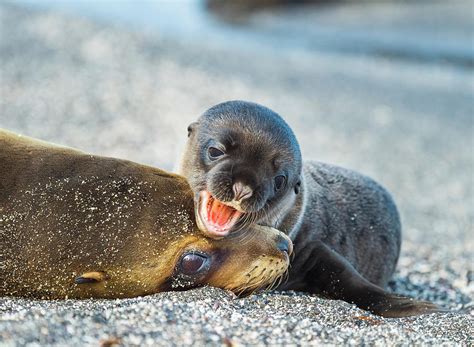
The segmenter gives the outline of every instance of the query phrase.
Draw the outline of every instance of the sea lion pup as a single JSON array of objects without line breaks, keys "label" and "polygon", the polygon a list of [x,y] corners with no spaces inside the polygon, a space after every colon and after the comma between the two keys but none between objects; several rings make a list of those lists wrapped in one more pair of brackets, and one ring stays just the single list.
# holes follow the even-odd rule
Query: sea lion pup
[{"label": "sea lion pup", "polygon": [[291,241],[281,233],[269,227],[251,227],[252,238],[238,235],[234,238],[215,240],[205,237],[194,223],[192,191],[184,178],[161,170],[124,160],[95,156],[0,130],[0,295],[23,296],[52,299],[75,298],[119,298],[140,296],[168,290],[182,290],[204,285],[209,285],[231,290],[237,293],[246,293],[274,284],[287,269],[288,255],[291,251]]},{"label": "sea lion pup", "polygon": [[383,290],[394,271],[399,256],[401,237],[399,216],[395,204],[387,191],[371,179],[358,173],[335,166],[316,162],[303,162],[298,143],[292,131],[283,119],[270,109],[254,103],[239,101],[230,101],[212,107],[188,127],[188,140],[179,170],[188,180],[195,194],[195,205],[197,224],[203,232],[212,237],[224,237],[254,222],[276,228],[288,234],[294,243],[294,254],[287,283],[281,285],[279,289],[291,289],[321,294],[334,299],[340,299],[353,303],[362,308],[386,317],[400,317],[434,312],[441,310],[433,304],[391,294]]}]

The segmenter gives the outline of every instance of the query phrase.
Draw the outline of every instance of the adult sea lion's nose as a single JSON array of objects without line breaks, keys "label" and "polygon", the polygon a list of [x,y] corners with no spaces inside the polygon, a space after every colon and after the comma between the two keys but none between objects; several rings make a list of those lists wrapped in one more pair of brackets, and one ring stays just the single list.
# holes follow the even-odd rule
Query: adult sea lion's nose
[{"label": "adult sea lion's nose", "polygon": [[279,235],[277,241],[277,246],[280,251],[285,252],[289,255],[291,255],[293,251],[293,245],[290,239],[281,235]]}]

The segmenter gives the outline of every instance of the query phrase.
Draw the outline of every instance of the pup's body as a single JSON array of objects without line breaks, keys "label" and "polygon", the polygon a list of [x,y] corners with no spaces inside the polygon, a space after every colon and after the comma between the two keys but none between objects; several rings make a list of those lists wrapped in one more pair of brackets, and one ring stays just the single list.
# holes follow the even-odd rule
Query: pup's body
[{"label": "pup's body", "polygon": [[[309,162],[303,164],[298,143],[292,131],[280,116],[267,108],[253,103],[238,101],[231,101],[212,107],[188,128],[188,143],[183,156],[180,173],[187,177],[195,195],[195,207],[198,226],[211,237],[222,237],[253,222],[274,227],[288,234],[294,242],[295,254],[290,271],[289,281],[279,288],[301,290],[355,303],[360,307],[388,317],[413,315],[436,311],[437,307],[431,304],[389,294],[382,289],[394,272],[400,251],[401,231],[398,213],[390,194],[371,179],[355,172],[323,163]],[[216,217],[220,213],[230,217],[223,220]]]},{"label": "pup's body", "polygon": [[98,297],[103,298],[133,297],[169,290],[181,290],[207,284],[236,291],[249,291],[272,284],[287,269],[288,257],[284,249],[291,252],[291,245],[281,233],[271,228],[258,227],[257,237],[249,239],[236,235],[235,240],[214,240],[204,237],[194,222],[192,192],[184,178],[161,170],[123,160],[95,156],[0,130],[0,295],[28,296],[53,299]]},{"label": "pup's body", "polygon": [[311,291],[307,278],[300,275],[308,271],[307,262],[315,258],[309,249],[315,242],[321,242],[337,253],[343,256],[364,278],[381,287],[385,287],[395,270],[400,250],[401,238],[400,223],[396,207],[388,192],[371,179],[356,172],[331,165],[317,162],[304,162],[303,167],[300,193],[296,197],[296,201],[287,211],[284,217],[271,221],[278,229],[287,233],[294,242],[296,255],[292,263],[291,277],[285,287],[293,289]]}]

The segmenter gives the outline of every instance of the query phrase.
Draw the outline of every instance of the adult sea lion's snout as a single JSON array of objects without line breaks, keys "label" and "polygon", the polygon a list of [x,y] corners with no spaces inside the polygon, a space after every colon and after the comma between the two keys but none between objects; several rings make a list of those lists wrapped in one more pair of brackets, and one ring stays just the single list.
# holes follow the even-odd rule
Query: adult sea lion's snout
[{"label": "adult sea lion's snout", "polygon": [[292,255],[293,251],[293,245],[291,240],[284,234],[281,235],[283,236],[279,236],[277,244],[277,248],[281,251],[289,255]]},{"label": "adult sea lion's snout", "polygon": [[216,247],[226,252],[227,261],[219,267],[219,271],[214,272],[207,280],[209,284],[236,292],[238,294],[249,294],[259,289],[263,288],[267,289],[276,287],[284,280],[289,264],[289,257],[292,253],[293,247],[291,240],[283,233],[273,228],[256,225],[252,225],[249,229],[233,233],[227,237],[219,240],[215,240]]}]

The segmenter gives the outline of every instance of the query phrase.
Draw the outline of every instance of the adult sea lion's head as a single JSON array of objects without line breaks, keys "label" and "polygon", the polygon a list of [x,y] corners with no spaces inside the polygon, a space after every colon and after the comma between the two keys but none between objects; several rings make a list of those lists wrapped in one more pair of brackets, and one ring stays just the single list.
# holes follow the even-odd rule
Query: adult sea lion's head
[{"label": "adult sea lion's head", "polygon": [[2,270],[0,274],[0,295],[27,296],[52,299],[69,298],[114,298],[139,296],[170,290],[183,290],[206,285],[210,285],[240,293],[246,293],[275,284],[286,273],[292,248],[291,241],[282,233],[269,227],[252,226],[225,239],[214,239],[204,236],[195,223],[193,193],[184,177],[146,166],[123,160],[95,156],[8,133],[0,130],[0,186],[5,187],[4,194],[0,194],[0,250]]},{"label": "adult sea lion's head", "polygon": [[195,206],[197,223],[200,229],[212,237],[222,237],[253,223],[275,218],[281,210],[287,210],[294,200],[299,191],[302,162],[299,146],[295,136],[290,128],[280,116],[266,107],[253,103],[241,101],[229,101],[215,106],[206,111],[197,121],[188,127],[188,141],[182,161],[180,171],[188,180],[195,194]]},{"label": "adult sea lion's head", "polygon": [[176,245],[176,254],[169,260],[169,264],[175,264],[172,274],[162,283],[160,290],[174,290],[187,289],[204,285],[209,285],[233,291],[237,294],[248,294],[260,289],[276,287],[282,280],[289,264],[289,255],[292,251],[292,244],[286,235],[275,229],[268,227],[254,225],[247,231],[238,232],[226,238],[218,239],[212,239],[203,236],[203,233],[199,230]]}]

